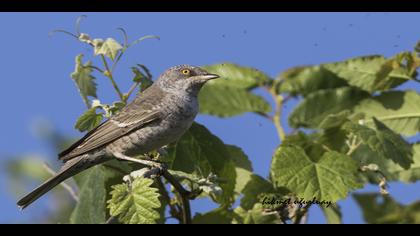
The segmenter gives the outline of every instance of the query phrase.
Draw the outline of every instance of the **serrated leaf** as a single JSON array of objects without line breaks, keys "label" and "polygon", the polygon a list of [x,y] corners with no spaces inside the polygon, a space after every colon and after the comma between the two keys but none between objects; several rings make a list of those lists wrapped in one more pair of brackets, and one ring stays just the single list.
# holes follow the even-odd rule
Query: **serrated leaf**
[{"label": "serrated leaf", "polygon": [[420,95],[416,92],[412,90],[407,91],[392,91],[386,92],[372,98],[363,100],[361,103],[354,108],[354,112],[363,112],[366,116],[363,122],[368,125],[373,125],[373,116],[382,122],[391,129],[396,132],[408,136],[416,135],[420,130]]},{"label": "serrated leaf", "polygon": [[379,156],[387,158],[398,164],[405,169],[408,169],[413,162],[412,157],[413,155],[412,146],[403,139],[402,137],[391,130],[382,123],[375,118],[373,118],[374,126],[375,129],[372,129],[366,126],[360,125],[352,122],[348,122],[342,127],[346,130],[356,135],[365,144],[373,151],[379,154]]},{"label": "serrated leaf", "polygon": [[240,193],[251,178],[252,173],[253,169],[252,170],[252,165],[246,154],[244,153],[242,149],[233,145],[226,145],[228,151],[230,156],[234,162],[235,163],[236,175],[235,193]]},{"label": "serrated leaf", "polygon": [[[392,181],[413,182],[420,180],[420,143],[415,143],[417,144],[413,144],[413,162],[409,169],[404,169],[399,165],[395,163],[390,159],[386,159],[374,152],[368,147],[366,145],[362,145],[352,154],[352,158],[356,160],[360,163],[360,166],[363,166],[371,164],[376,164],[380,172],[385,176],[387,181],[390,182]],[[377,173],[362,173],[368,178],[369,182],[374,184],[378,184],[380,175]]]},{"label": "serrated leaf", "polygon": [[342,79],[330,71],[321,66],[308,66],[304,67],[295,67],[287,70],[279,75],[277,79],[281,81],[276,89],[278,93],[288,93],[292,95],[297,95],[299,94],[305,96],[313,92],[323,89],[328,89],[342,87],[348,85],[346,81]]},{"label": "serrated leaf", "polygon": [[270,112],[271,108],[268,102],[261,97],[254,94],[243,89],[230,86],[220,86],[212,85],[208,84],[202,88],[199,95],[200,113],[208,114],[217,116],[222,117],[229,117],[241,114],[247,112],[264,112],[262,113]]},{"label": "serrated leaf", "polygon": [[96,127],[100,124],[103,119],[103,114],[101,113],[97,114],[96,112],[96,108],[92,108],[88,110],[83,114],[79,117],[75,125],[75,128],[82,132],[85,131],[89,131]]},{"label": "serrated leaf", "polygon": [[74,72],[71,73],[71,77],[75,82],[78,88],[79,92],[86,104],[89,104],[88,96],[92,97],[97,98],[96,89],[95,77],[94,77],[90,74],[92,73],[91,62],[89,61],[84,64],[82,62],[83,54],[78,54],[80,55],[76,56],[75,63],[75,68]]},{"label": "serrated leaf", "polygon": [[310,128],[318,128],[321,123],[328,115],[332,115],[343,111],[351,109],[361,100],[369,96],[366,92],[350,87],[345,87],[343,88],[322,90],[309,94],[294,110],[289,117],[289,125],[295,128],[301,127]]},{"label": "serrated leaf", "polygon": [[263,193],[276,193],[276,190],[274,188],[272,183],[256,174],[251,174],[251,178],[245,186],[243,190],[242,189],[243,196],[240,202],[240,206],[244,209],[247,210],[252,209],[252,208],[255,204],[261,200],[259,195]]},{"label": "serrated leaf", "polygon": [[340,62],[321,65],[325,68],[336,74],[336,75],[345,80],[351,85],[358,87],[369,92],[382,91],[398,85],[407,80],[411,79],[410,77],[398,70],[394,70],[393,68],[389,68],[389,63],[385,57],[377,55],[367,56],[354,58]]},{"label": "serrated leaf", "polygon": [[120,222],[128,224],[150,224],[155,223],[160,216],[160,213],[156,209],[160,207],[159,196],[158,189],[151,187],[153,180],[139,177],[134,180],[130,186],[127,184],[122,184],[114,185],[111,192],[112,198],[108,202],[108,207],[112,216],[117,216]]},{"label": "serrated leaf", "polygon": [[95,55],[103,55],[108,57],[112,60],[116,60],[115,59],[119,51],[121,51],[123,48],[120,43],[118,43],[115,39],[111,38],[107,38],[103,43],[99,44],[96,45],[94,49],[95,53]]},{"label": "serrated leaf", "polygon": [[239,88],[244,89],[248,89],[256,87],[256,86],[268,83],[271,80],[270,77],[261,71],[254,68],[241,66],[235,64],[227,63],[220,64],[215,64],[202,67],[210,73],[216,74],[220,76],[220,78],[216,80],[209,81],[208,84],[221,86],[224,87],[226,86]]},{"label": "serrated leaf", "polygon": [[103,166],[95,166],[80,174],[75,179],[78,184],[79,188],[79,201],[76,206],[70,217],[70,222],[74,224],[92,224],[105,223],[106,219],[106,198],[107,194],[106,187],[106,182],[110,177]]},{"label": "serrated leaf", "polygon": [[317,160],[315,160],[308,156],[302,148],[297,146],[291,146],[287,147],[282,147],[278,148],[273,158],[271,169],[271,174],[273,182],[278,186],[283,186],[288,188],[298,196],[307,200],[311,200],[314,198],[321,201],[336,201],[345,198],[349,191],[362,187],[357,178],[358,167],[356,162],[347,156],[343,154],[333,151],[324,153],[322,157]]},{"label": "serrated leaf", "polygon": [[232,210],[227,209],[223,208],[218,208],[209,212],[203,213],[205,214],[197,213],[192,220],[193,225],[194,224],[230,224],[232,221],[234,216],[232,215],[234,214]]},{"label": "serrated leaf", "polygon": [[403,205],[397,202],[389,196],[384,196],[379,194],[373,193],[375,194],[370,193],[366,194],[355,194],[353,195],[356,201],[362,209],[364,218],[367,223],[374,224],[393,224],[397,223],[402,224],[420,224],[420,201],[414,202],[408,205]]},{"label": "serrated leaf", "polygon": [[168,151],[169,156],[172,161],[170,165],[171,169],[181,171],[199,176],[206,177],[211,173],[216,174],[223,182],[219,185],[223,190],[223,194],[220,199],[215,199],[219,202],[229,205],[233,202],[236,174],[235,169],[235,165],[226,146],[220,139],[209,132],[204,126],[194,122],[190,129],[178,140],[176,144],[169,146]]}]

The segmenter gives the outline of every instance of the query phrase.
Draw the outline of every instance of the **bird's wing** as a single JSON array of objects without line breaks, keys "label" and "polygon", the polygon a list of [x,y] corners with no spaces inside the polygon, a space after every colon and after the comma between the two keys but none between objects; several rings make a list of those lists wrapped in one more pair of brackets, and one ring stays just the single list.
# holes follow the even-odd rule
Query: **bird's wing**
[{"label": "bird's wing", "polygon": [[163,118],[160,110],[155,108],[152,103],[147,101],[140,104],[132,104],[128,105],[119,113],[117,115],[106,121],[88,133],[82,138],[58,155],[60,160],[67,161],[75,157],[86,153],[103,146],[127,134],[128,133],[143,127],[151,122]]},{"label": "bird's wing", "polygon": [[121,137],[130,132],[138,129],[145,126],[145,125],[158,119],[160,119],[160,112],[156,111],[151,111],[153,112],[149,112],[138,115],[132,115],[128,117],[122,122],[115,119],[111,119],[106,121],[96,128],[88,133],[81,139],[65,150],[59,154],[59,159],[65,161],[86,153],[103,146]]}]

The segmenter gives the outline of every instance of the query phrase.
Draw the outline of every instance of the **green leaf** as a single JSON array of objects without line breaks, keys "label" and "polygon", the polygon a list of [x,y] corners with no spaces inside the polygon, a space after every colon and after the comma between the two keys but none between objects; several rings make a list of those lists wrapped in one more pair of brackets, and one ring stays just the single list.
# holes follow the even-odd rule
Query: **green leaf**
[{"label": "green leaf", "polygon": [[234,212],[236,216],[233,221],[233,223],[240,224],[277,224],[281,222],[279,217],[278,214],[264,214],[263,210],[264,210],[262,204],[258,203],[254,205],[252,209],[247,210],[240,207],[235,208]]},{"label": "green leaf", "polygon": [[342,127],[333,127],[335,128],[330,128],[323,130],[319,137],[316,140],[316,142],[324,146],[324,147],[328,147],[329,150],[334,150],[338,152],[342,152],[348,151],[348,147],[346,144],[346,140],[348,139],[347,134],[347,132],[342,129],[340,128]]},{"label": "green leaf", "polygon": [[295,67],[287,70],[278,76],[277,80],[281,81],[277,88],[277,93],[288,93],[292,95],[297,95],[299,94],[305,96],[313,92],[324,89],[336,88],[346,86],[348,85],[346,81],[342,79],[330,71],[321,66],[307,66],[303,67]]},{"label": "green leaf", "polygon": [[[379,167],[379,171],[385,176],[388,182],[393,181],[414,182],[420,179],[420,143],[415,143],[417,144],[413,144],[413,162],[409,169],[404,169],[399,165],[395,163],[390,159],[386,159],[371,150],[365,145],[360,146],[352,155],[352,158],[356,160],[363,166],[371,164],[375,164]],[[367,176],[370,183],[378,184],[380,175],[377,173],[364,173],[364,176]]]},{"label": "green leaf", "polygon": [[251,172],[253,171],[252,164],[248,157],[241,148],[234,145],[226,145],[226,147],[229,153],[237,168],[239,168],[247,170]]},{"label": "green leaf", "polygon": [[254,68],[249,67],[245,67],[234,64],[228,63],[224,63],[220,64],[216,64],[202,67],[210,73],[216,74],[220,76],[220,78],[216,80],[209,81],[208,84],[221,86],[224,87],[226,86],[239,88],[244,89],[248,89],[253,88],[259,85],[265,84],[271,81],[270,77],[261,71]]},{"label": "green leaf", "polygon": [[203,87],[199,95],[200,113],[208,114],[217,116],[222,117],[229,117],[241,114],[247,112],[261,112],[265,113],[270,112],[271,108],[268,102],[261,97],[251,93],[243,89],[230,86],[220,86],[212,85],[208,84]]},{"label": "green leaf", "polygon": [[75,125],[75,128],[82,132],[85,131],[89,131],[93,129],[98,126],[101,122],[103,118],[103,114],[101,113],[97,114],[96,112],[96,108],[95,107],[88,110],[83,114],[79,117]]},{"label": "green leaf", "polygon": [[123,48],[120,43],[118,43],[115,39],[111,38],[107,38],[103,43],[95,45],[94,51],[95,53],[95,55],[103,55],[109,57],[110,59],[114,61],[119,51],[121,51]]},{"label": "green leaf", "polygon": [[398,164],[405,169],[408,169],[413,162],[412,157],[413,155],[412,146],[403,139],[402,137],[391,130],[378,120],[373,118],[375,129],[372,129],[366,126],[360,125],[352,122],[348,122],[342,127],[355,135],[374,152],[378,153],[378,155],[389,159],[393,161]]},{"label": "green leaf", "polygon": [[[133,79],[133,82],[138,83],[140,83],[140,91],[142,92],[153,84],[152,77],[148,68],[143,65],[139,64],[138,65],[139,68],[135,67],[131,67],[132,71],[135,75]],[[142,72],[143,70],[144,72],[144,73]]]},{"label": "green leaf", "polygon": [[369,193],[367,194],[355,194],[353,195],[356,201],[362,209],[364,218],[367,223],[374,224],[393,224],[397,223],[402,224],[420,224],[420,201],[415,202],[405,206],[400,204],[393,199],[389,196],[383,196],[379,194],[374,193],[374,194]]},{"label": "green leaf", "polygon": [[78,54],[80,55],[76,56],[75,63],[75,68],[74,72],[71,73],[71,77],[75,82],[79,90],[79,92],[83,99],[86,104],[89,104],[88,96],[92,97],[97,98],[96,89],[95,77],[94,77],[90,74],[92,73],[91,62],[89,61],[84,64],[82,62],[83,54]]},{"label": "green leaf", "polygon": [[205,214],[197,213],[192,220],[193,225],[194,224],[229,224],[232,222],[233,218],[233,211],[228,209],[222,208],[218,208],[209,212],[203,213]]},{"label": "green leaf", "polygon": [[171,169],[197,175],[202,177],[206,177],[211,173],[215,174],[223,181],[220,185],[223,191],[222,199],[215,199],[219,202],[229,205],[233,202],[236,174],[235,165],[225,144],[217,137],[212,134],[203,126],[194,122],[191,127],[181,138],[176,144],[169,146],[168,151],[169,156],[172,161],[171,165]]},{"label": "green leaf", "polygon": [[342,222],[342,214],[340,208],[337,204],[332,204],[328,207],[321,207],[322,210],[327,220],[327,223],[330,224],[341,224]]},{"label": "green leaf", "polygon": [[351,113],[350,110],[344,110],[335,114],[331,114],[327,116],[320,122],[319,127],[319,128],[324,129],[328,129],[340,126],[347,121]]},{"label": "green leaf", "polygon": [[351,85],[362,89],[369,92],[380,91],[386,90],[396,86],[405,81],[412,79],[411,75],[408,75],[406,70],[401,67],[393,67],[394,61],[399,57],[387,59],[382,56],[376,55],[366,56],[354,58],[340,62],[321,65],[326,69],[334,73],[341,78],[345,80]]},{"label": "green leaf", "polygon": [[226,145],[228,151],[230,156],[234,162],[236,167],[235,166],[236,172],[236,176],[235,193],[240,193],[251,178],[252,173],[253,169],[252,170],[252,165],[246,154],[244,153],[242,149],[233,145]]},{"label": "green leaf", "polygon": [[372,117],[375,117],[395,132],[408,136],[416,135],[420,130],[420,95],[416,92],[412,90],[406,91],[392,91],[386,92],[372,98],[363,100],[361,103],[354,108],[355,112],[363,112],[366,116],[364,122],[367,125],[373,125],[373,121]]},{"label": "green leaf", "polygon": [[323,154],[325,151],[329,149],[329,147],[325,148],[322,143],[321,143],[317,140],[321,137],[319,133],[305,134],[303,131],[299,131],[295,134],[290,135],[282,142],[281,146],[299,146],[304,149],[305,153],[312,158],[316,160],[320,158]]},{"label": "green leaf", "polygon": [[151,187],[153,180],[139,177],[134,180],[130,186],[127,184],[122,184],[114,185],[111,193],[112,197],[108,202],[108,207],[112,216],[117,216],[120,222],[128,224],[150,224],[155,223],[160,218],[160,214],[156,209],[160,207],[159,196],[158,189]]},{"label": "green leaf", "polygon": [[343,154],[333,151],[324,153],[321,158],[315,159],[308,156],[302,148],[297,146],[290,146],[288,147],[282,147],[278,148],[273,158],[271,169],[271,175],[274,183],[278,186],[283,186],[288,188],[298,196],[307,200],[311,200],[314,198],[321,201],[336,201],[345,198],[349,191],[362,187],[357,178],[358,167],[356,162],[347,156]]},{"label": "green leaf", "polygon": [[252,209],[252,208],[255,204],[261,200],[260,195],[264,193],[276,193],[276,190],[274,188],[272,183],[265,179],[257,175],[253,174],[252,173],[250,181],[246,184],[243,190],[242,189],[243,196],[240,202],[240,206],[244,209],[247,210]]},{"label": "green leaf", "polygon": [[105,184],[107,178],[104,167],[100,166],[95,166],[80,174],[77,179],[84,181],[79,181],[79,201],[71,215],[70,222],[74,224],[92,224],[105,223],[106,219],[106,196],[107,194]]},{"label": "green leaf", "polygon": [[323,121],[327,116],[336,114],[346,110],[352,109],[358,102],[369,96],[366,92],[350,87],[345,87],[343,88],[322,90],[309,94],[295,109],[289,117],[289,125],[295,128],[301,127],[310,128],[319,128],[320,124],[324,126],[328,126],[325,122],[322,124]]}]

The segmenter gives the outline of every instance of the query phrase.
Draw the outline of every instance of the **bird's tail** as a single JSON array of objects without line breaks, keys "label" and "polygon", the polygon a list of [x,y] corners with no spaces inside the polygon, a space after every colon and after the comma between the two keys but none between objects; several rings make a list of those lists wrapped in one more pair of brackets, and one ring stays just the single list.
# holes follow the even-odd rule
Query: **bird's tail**
[{"label": "bird's tail", "polygon": [[46,181],[38,187],[18,201],[17,204],[21,209],[23,209],[30,205],[33,202],[62,182],[78,173],[83,169],[80,164],[83,159],[83,156],[80,156],[66,162],[62,169],[55,175]]}]

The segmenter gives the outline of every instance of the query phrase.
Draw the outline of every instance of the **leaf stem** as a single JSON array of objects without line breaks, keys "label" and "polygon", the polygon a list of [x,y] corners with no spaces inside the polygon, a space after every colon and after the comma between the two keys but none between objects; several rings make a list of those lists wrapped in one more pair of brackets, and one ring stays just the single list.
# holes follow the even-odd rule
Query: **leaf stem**
[{"label": "leaf stem", "polygon": [[[272,117],[272,121],[274,125],[276,128],[280,141],[282,141],[285,139],[286,135],[283,127],[281,123],[282,106],[284,101],[282,96],[275,93],[274,89],[266,87],[265,87],[272,97],[275,103],[275,109],[274,114]],[[287,99],[288,98],[284,99],[287,100]]]},{"label": "leaf stem", "polygon": [[103,63],[106,69],[105,73],[104,73],[110,80],[114,88],[118,94],[118,95],[121,100],[121,101],[126,102],[123,100],[125,100],[123,95],[121,91],[115,81],[113,77],[112,72],[110,69],[108,64],[104,56],[104,55],[100,54]]},{"label": "leaf stem", "polygon": [[[133,84],[129,89],[125,96],[126,100],[130,97],[133,92],[140,83],[138,82],[137,82]],[[124,102],[126,102],[125,100]]]},{"label": "leaf stem", "polygon": [[349,149],[346,154],[346,155],[351,156],[351,155],[362,143],[362,141],[357,142],[357,136],[353,136],[350,143],[348,144],[349,148]]}]

